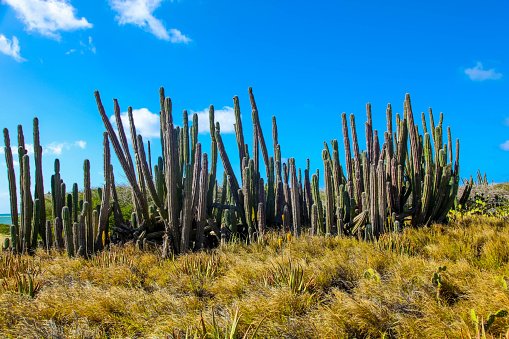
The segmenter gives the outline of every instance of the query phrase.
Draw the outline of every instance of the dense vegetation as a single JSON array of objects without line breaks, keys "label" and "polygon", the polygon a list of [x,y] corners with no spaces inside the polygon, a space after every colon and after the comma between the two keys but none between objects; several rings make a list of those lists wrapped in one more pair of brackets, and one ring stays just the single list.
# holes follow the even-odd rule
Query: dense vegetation
[{"label": "dense vegetation", "polygon": [[[33,129],[35,170],[33,175],[22,126],[18,126],[19,183],[16,176],[9,131],[4,129],[5,152],[10,193],[12,222],[10,240],[3,245],[14,252],[35,253],[40,240],[48,252],[53,247],[72,256],[88,257],[113,243],[135,242],[138,248],[161,246],[163,257],[209,248],[237,239],[255,243],[266,231],[283,230],[298,238],[301,234],[322,235],[348,235],[366,239],[375,239],[386,233],[400,231],[406,227],[419,227],[445,221],[448,212],[455,203],[463,205],[470,189],[470,182],[464,196],[457,200],[459,181],[459,140],[453,150],[451,131],[448,127],[446,141],[442,113],[436,125],[431,108],[428,119],[422,114],[422,135],[415,121],[409,95],[405,97],[402,115],[397,114],[394,125],[391,104],[386,107],[387,123],[382,142],[373,126],[371,106],[367,104],[365,125],[366,151],[360,151],[354,115],[342,114],[342,123],[345,164],[341,165],[339,159],[339,144],[337,139],[325,144],[322,151],[325,191],[320,193],[320,172],[311,173],[309,159],[304,170],[297,168],[294,157],[283,162],[275,116],[272,125],[273,154],[270,156],[260,123],[257,105],[252,90],[249,89],[253,129],[253,141],[251,153],[245,141],[238,97],[234,97],[235,128],[241,176],[237,177],[223,143],[219,124],[215,122],[213,105],[209,111],[211,145],[210,160],[198,139],[198,116],[194,113],[190,127],[188,114],[184,110],[182,127],[173,123],[172,102],[160,88],[160,138],[162,153],[152,167],[151,142],[146,144],[137,132],[131,106],[127,109],[131,142],[130,146],[121,118],[119,103],[114,99],[115,130],[98,93],[94,92],[97,106],[106,130],[103,135],[104,185],[94,195],[90,183],[90,161],[85,159],[83,167],[83,189],[79,192],[78,182],[68,187],[60,175],[60,162],[56,158],[51,183],[51,203],[46,202],[42,165],[43,150],[40,143],[38,118],[34,119]],[[132,215],[125,218],[111,165],[111,145],[130,186]],[[216,177],[218,157],[222,163],[224,171],[222,187]],[[35,185],[33,197],[30,189],[33,181]],[[265,170],[261,170],[261,156]]]}]

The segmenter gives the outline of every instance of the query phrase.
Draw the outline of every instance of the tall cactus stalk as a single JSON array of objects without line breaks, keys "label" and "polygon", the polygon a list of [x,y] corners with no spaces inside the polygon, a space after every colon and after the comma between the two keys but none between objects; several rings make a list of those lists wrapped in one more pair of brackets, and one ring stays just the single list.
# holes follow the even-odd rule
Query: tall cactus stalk
[{"label": "tall cactus stalk", "polygon": [[9,133],[8,129],[5,127],[3,131],[4,135],[4,142],[5,146],[4,149],[5,157],[7,168],[7,175],[9,186],[10,209],[11,213],[12,224],[15,228],[11,232],[11,246],[15,252],[19,251],[20,247],[18,233],[19,226],[18,213],[18,208],[16,186],[16,178],[14,168],[14,164],[11,147]]},{"label": "tall cactus stalk", "polygon": [[102,194],[99,216],[97,232],[95,240],[95,249],[100,251],[104,248],[103,238],[106,239],[107,224],[111,210],[110,207],[111,185],[111,158],[110,154],[109,141],[107,131],[103,135],[103,155],[104,159],[103,163],[104,171],[104,177],[105,183],[103,187]]},{"label": "tall cactus stalk", "polygon": [[34,118],[33,123],[34,154],[35,166],[35,185],[34,198],[39,200],[40,207],[39,220],[37,221],[38,227],[38,233],[42,238],[44,244],[46,245],[46,233],[45,229],[46,225],[46,211],[45,206],[43,178],[42,161],[42,146],[40,145],[39,126],[39,122],[38,118]]},{"label": "tall cactus stalk", "polygon": [[291,183],[292,219],[292,224],[294,236],[299,236],[301,231],[301,221],[300,204],[298,203],[299,199],[299,193],[297,177],[296,172],[295,159],[290,157],[289,162],[290,171]]},{"label": "tall cactus stalk", "polygon": [[23,206],[22,233],[21,235],[22,239],[22,251],[25,253],[30,250],[31,240],[32,227],[33,207],[33,202],[31,194],[30,170],[29,157],[28,155],[24,155],[22,159],[22,174],[21,176],[23,181],[22,186],[23,197],[22,195]]},{"label": "tall cactus stalk", "polygon": [[87,203],[89,208],[84,209],[83,221],[80,222],[85,231],[86,246],[84,246],[84,250],[89,254],[94,253],[94,231],[93,227],[92,206],[92,194],[90,176],[90,163],[88,159],[86,159],[83,166],[84,176],[84,204]]},{"label": "tall cactus stalk", "polygon": [[38,242],[38,236],[41,228],[42,228],[40,224],[41,216],[40,218],[41,208],[41,202],[39,199],[35,199],[34,202],[33,207],[34,205],[33,212],[33,221],[31,239],[31,243],[30,248],[33,252],[37,248]]},{"label": "tall cactus stalk", "polygon": [[[72,220],[71,215],[67,206],[64,206],[62,210],[62,215],[63,225],[65,240],[65,246],[67,253],[69,257],[73,257],[75,254],[75,244],[73,234],[73,224]],[[61,244],[57,245],[60,246]],[[56,221],[55,224],[57,224]]]}]

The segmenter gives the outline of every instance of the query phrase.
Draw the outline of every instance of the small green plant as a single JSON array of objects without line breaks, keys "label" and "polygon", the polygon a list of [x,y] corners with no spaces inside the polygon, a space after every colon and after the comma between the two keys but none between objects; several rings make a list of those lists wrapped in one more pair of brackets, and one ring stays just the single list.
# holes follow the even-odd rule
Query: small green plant
[{"label": "small green plant", "polygon": [[34,298],[36,293],[40,290],[41,286],[40,282],[38,282],[34,281],[35,277],[35,274],[29,273],[25,273],[27,274],[18,274],[16,277],[16,281],[18,288],[18,293],[21,295],[26,295],[30,297],[30,298]]},{"label": "small green plant", "polygon": [[381,279],[380,276],[380,275],[377,271],[372,268],[368,268],[364,273],[364,278],[366,279],[376,281],[374,282],[379,283]]},{"label": "small green plant", "polygon": [[[238,306],[234,312],[228,312],[234,315],[229,317],[227,322],[222,327],[216,319],[215,309],[212,309],[212,322],[209,330],[202,312],[200,316],[201,334],[196,333],[192,336],[195,338],[229,339],[235,339],[240,338],[245,339],[257,337],[257,333],[260,327],[263,322],[264,318],[255,326],[254,323],[250,325],[242,335],[239,326],[241,315]],[[190,337],[190,334],[186,333],[186,338]]]},{"label": "small green plant", "polygon": [[440,266],[433,274],[432,279],[432,283],[436,288],[436,298],[439,302],[440,301],[441,293],[443,282],[443,278],[442,273],[446,271],[446,266]]},{"label": "small green plant", "polygon": [[293,293],[303,293],[309,290],[314,282],[314,278],[306,278],[304,272],[303,267],[299,264],[294,264],[290,258],[288,260],[281,263],[277,263],[272,265],[264,277],[264,282],[266,286],[288,287]]},{"label": "small green plant", "polygon": [[211,279],[215,278],[218,274],[221,267],[221,258],[217,255],[214,254],[210,255],[198,255],[184,256],[181,264],[179,267],[181,272],[192,277],[202,279]]},{"label": "small green plant", "polygon": [[480,333],[483,334],[483,339],[485,336],[485,334],[490,328],[493,324],[497,318],[502,318],[506,317],[509,313],[507,310],[503,309],[499,310],[494,313],[490,313],[486,319],[486,321],[485,322],[481,316],[480,320],[474,309],[470,309],[470,317],[476,328],[476,333]]}]

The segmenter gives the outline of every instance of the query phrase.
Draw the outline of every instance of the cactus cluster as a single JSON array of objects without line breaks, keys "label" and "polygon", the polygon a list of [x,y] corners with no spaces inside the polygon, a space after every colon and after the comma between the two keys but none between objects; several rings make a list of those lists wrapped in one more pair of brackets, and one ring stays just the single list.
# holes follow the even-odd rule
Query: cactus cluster
[{"label": "cactus cluster", "polygon": [[[444,221],[456,198],[459,180],[459,144],[457,140],[454,163],[451,131],[447,129],[447,142],[444,143],[443,114],[436,125],[430,108],[429,123],[422,113],[422,135],[415,123],[409,95],[405,98],[403,116],[397,115],[394,130],[391,104],[386,109],[387,127],[381,142],[377,131],[373,129],[371,107],[367,104],[367,120],[365,124],[366,150],[360,151],[354,115],[342,114],[342,124],[345,164],[341,166],[337,139],[325,144],[322,153],[324,186],[320,187],[320,172],[311,173],[309,158],[304,169],[298,168],[294,158],[282,161],[276,118],[272,117],[272,155],[268,150],[253,92],[249,87],[249,95],[253,130],[251,152],[246,142],[238,97],[233,98],[240,178],[236,175],[222,138],[220,126],[215,120],[214,106],[209,107],[209,122],[211,145],[210,156],[204,152],[198,138],[198,116],[194,113],[190,125],[188,111],[183,112],[182,126],[174,125],[172,103],[161,87],[159,95],[161,154],[152,166],[151,143],[137,133],[132,108],[127,109],[129,140],[124,128],[118,100],[113,101],[115,129],[102,103],[99,92],[94,92],[97,106],[106,130],[103,135],[104,185],[98,189],[100,204],[93,207],[90,177],[90,162],[85,159],[83,169],[83,193],[79,192],[77,183],[73,184],[70,193],[60,175],[60,162],[56,158],[51,182],[52,219],[47,221],[43,182],[42,159],[38,119],[34,119],[35,192],[31,193],[30,159],[25,144],[22,126],[18,126],[18,155],[20,167],[19,202],[13,158],[8,130],[4,129],[5,151],[10,194],[12,222],[9,246],[15,252],[34,252],[40,239],[46,250],[66,251],[68,255],[88,257],[112,243],[134,242],[140,249],[162,245],[163,257],[227,243],[232,238],[254,243],[269,230],[277,230],[298,236],[306,231],[313,235],[351,235],[368,240],[409,225],[414,227]],[[110,144],[115,152],[132,192],[133,212],[129,221],[124,218],[119,203],[111,161]],[[224,173],[221,185],[216,178],[218,157],[222,162]]]},{"label": "cactus cluster", "polygon": [[[10,195],[12,224],[11,226],[9,246],[12,251],[18,253],[34,253],[40,243],[48,253],[54,248],[58,251],[67,251],[69,256],[80,255],[86,257],[103,248],[108,241],[108,218],[111,211],[110,204],[110,196],[112,172],[109,153],[109,146],[107,134],[104,141],[105,175],[105,187],[103,191],[102,203],[94,209],[92,205],[92,192],[90,186],[90,164],[88,160],[84,160],[84,192],[80,201],[77,182],[73,184],[72,193],[67,193],[66,185],[60,175],[60,159],[54,159],[54,173],[51,177],[51,220],[47,220],[46,205],[43,182],[42,157],[43,150],[40,144],[38,119],[34,117],[33,129],[35,173],[34,194],[31,193],[31,184],[30,157],[26,145],[22,126],[18,125],[18,153],[20,170],[19,191],[19,206],[18,201],[17,185],[9,131],[4,129],[5,156],[6,160]],[[93,215],[101,213],[96,223]]]},{"label": "cactus cluster", "polygon": [[384,233],[398,230],[405,225],[418,226],[444,221],[456,198],[459,181],[459,141],[456,141],[455,159],[453,163],[453,148],[450,127],[447,131],[447,144],[443,139],[443,115],[440,114],[439,123],[435,125],[433,113],[429,109],[429,129],[425,114],[422,114],[422,135],[414,119],[410,98],[407,93],[404,103],[403,117],[397,114],[395,130],[393,130],[392,108],[389,103],[386,110],[387,128],[383,136],[383,144],[380,143],[377,130],[373,130],[371,107],[369,103],[366,108],[367,118],[365,125],[367,150],[360,152],[358,143],[354,114],[350,115],[350,139],[346,114],[342,114],[342,122],[346,164],[346,176],[338,160],[338,147],[336,139],[331,142],[332,155],[326,143],[323,152],[326,188],[326,229],[334,228],[338,233],[354,235],[368,239],[379,236]]}]

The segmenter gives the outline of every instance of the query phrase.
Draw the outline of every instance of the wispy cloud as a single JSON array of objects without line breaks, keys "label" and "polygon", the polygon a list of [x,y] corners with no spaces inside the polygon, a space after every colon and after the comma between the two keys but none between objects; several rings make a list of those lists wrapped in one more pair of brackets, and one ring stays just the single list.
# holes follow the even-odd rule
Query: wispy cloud
[{"label": "wispy cloud", "polygon": [[84,55],[86,52],[90,52],[95,55],[97,51],[95,46],[93,42],[93,39],[90,35],[86,41],[87,42],[80,41],[79,43],[80,47],[79,49],[75,48],[72,48],[65,52],[65,55],[70,55],[79,52],[80,55]]},{"label": "wispy cloud", "polygon": [[66,151],[70,150],[74,148],[85,149],[87,144],[84,140],[78,140],[74,142],[54,142],[50,143],[45,146],[43,146],[43,154],[54,155],[58,156],[62,154],[64,150]]},{"label": "wispy cloud", "polygon": [[[221,133],[234,133],[235,131],[234,127],[235,119],[234,109],[228,106],[224,106],[223,108],[218,110],[216,109],[214,113],[215,122],[219,122],[220,126]],[[199,133],[206,133],[210,132],[209,121],[209,108],[204,109],[196,112],[192,111],[192,113],[197,113],[198,117],[198,129]]]},{"label": "wispy cloud", "polygon": [[12,39],[8,39],[5,35],[1,34],[0,35],[0,53],[2,53],[6,55],[11,57],[18,62],[21,62],[26,61],[20,54],[20,49],[19,42],[16,36],[13,36]]},{"label": "wispy cloud", "polygon": [[186,44],[192,41],[191,40],[191,39],[185,35],[181,33],[181,31],[177,29],[173,28],[171,29],[170,29],[168,33],[169,35],[169,41],[173,43],[182,43]]},{"label": "wispy cloud", "polygon": [[465,69],[464,73],[473,81],[474,81],[497,80],[502,78],[503,74],[498,72],[493,68],[489,69],[485,69],[482,63],[481,62],[477,62],[475,66],[470,68]]},{"label": "wispy cloud", "polygon": [[12,8],[16,13],[18,18],[24,23],[28,31],[34,31],[51,38],[60,40],[60,31],[71,31],[81,29],[87,29],[93,26],[85,17],[76,18],[76,10],[71,4],[69,0],[1,0]]},{"label": "wispy cloud", "polygon": [[[61,155],[64,150],[70,150],[74,148],[85,149],[87,145],[87,142],[82,140],[78,140],[74,142],[52,142],[46,145],[43,145],[43,154],[48,155]],[[32,155],[34,152],[34,148],[33,144],[24,144],[28,155]],[[4,147],[0,147],[0,154],[4,154],[5,150]],[[17,149],[16,147],[11,151],[17,155]],[[14,159],[14,164],[17,165],[17,163]]]},{"label": "wispy cloud", "polygon": [[77,140],[79,141],[75,141],[74,145],[79,148],[81,149],[85,149],[87,145],[87,142],[83,140]]},{"label": "wispy cloud", "polygon": [[500,144],[500,148],[505,151],[509,151],[509,140],[506,140],[504,143]]},{"label": "wispy cloud", "polygon": [[[141,108],[139,109],[133,109],[133,118],[137,133],[148,139],[160,137],[160,119],[159,114],[154,113],[150,112],[147,108]],[[126,111],[121,114],[122,125],[126,131],[129,129],[129,121],[128,116]],[[110,120],[112,124],[116,125],[115,117],[111,115]]]},{"label": "wispy cloud", "polygon": [[93,42],[93,39],[90,35],[87,40],[87,42],[80,41],[80,46],[94,54],[96,54],[96,48]]},{"label": "wispy cloud", "polygon": [[180,30],[174,28],[167,30],[162,22],[153,15],[154,11],[161,5],[162,0],[110,0],[110,7],[117,13],[116,18],[117,22],[121,25],[132,24],[142,28],[153,34],[153,35],[162,40],[169,41],[173,43],[188,43],[192,40],[183,34],[182,34]]}]

